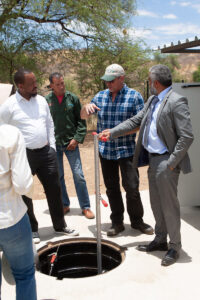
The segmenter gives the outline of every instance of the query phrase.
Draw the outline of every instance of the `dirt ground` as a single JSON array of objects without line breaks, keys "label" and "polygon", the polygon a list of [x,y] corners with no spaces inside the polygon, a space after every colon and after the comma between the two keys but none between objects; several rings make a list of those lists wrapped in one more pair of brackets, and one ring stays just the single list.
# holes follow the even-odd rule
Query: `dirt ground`
[{"label": "dirt ground", "polygon": [[[91,133],[87,133],[85,140],[83,145],[79,145],[82,163],[84,175],[86,180],[89,194],[92,195],[95,193],[95,186],[94,163],[94,148],[93,137]],[[66,158],[65,156],[64,158],[65,180],[69,197],[77,196],[76,195],[76,193],[73,181],[73,179],[70,167]],[[34,177],[34,195],[33,199],[37,199],[37,200],[46,198],[45,197],[45,196],[43,188],[38,179],[35,175]],[[144,190],[148,189],[147,167],[141,167],[143,168],[139,168],[140,178],[140,190]],[[105,194],[105,188],[101,172],[100,170],[100,186],[101,194]],[[123,187],[122,190],[123,192]]]}]

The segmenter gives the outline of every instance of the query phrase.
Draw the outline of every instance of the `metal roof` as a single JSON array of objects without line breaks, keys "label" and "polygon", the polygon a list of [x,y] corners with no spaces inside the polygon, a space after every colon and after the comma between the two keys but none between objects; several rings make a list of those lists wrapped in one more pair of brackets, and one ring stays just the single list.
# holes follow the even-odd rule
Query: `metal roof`
[{"label": "metal roof", "polygon": [[158,50],[160,50],[162,54],[163,53],[200,53],[200,47],[199,48],[195,48],[199,46],[200,46],[200,40],[197,36],[196,36],[194,40],[193,41],[189,41],[187,38],[185,42],[178,41],[177,45],[172,42],[170,46],[163,45],[165,46],[162,48],[158,47]]}]

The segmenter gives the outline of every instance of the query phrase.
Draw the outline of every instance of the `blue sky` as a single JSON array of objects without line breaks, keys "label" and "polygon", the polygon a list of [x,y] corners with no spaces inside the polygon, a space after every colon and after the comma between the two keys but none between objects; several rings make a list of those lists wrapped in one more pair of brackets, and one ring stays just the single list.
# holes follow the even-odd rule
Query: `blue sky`
[{"label": "blue sky", "polygon": [[137,16],[134,17],[132,21],[133,31],[131,29],[130,33],[137,37],[141,38],[145,41],[147,45],[156,50],[158,46],[164,47],[164,43],[168,47],[173,41],[176,45],[180,39],[181,42],[185,42],[186,38],[193,41],[196,35],[200,39],[200,0],[193,0],[189,1],[179,0],[175,1],[171,0],[137,0]]}]

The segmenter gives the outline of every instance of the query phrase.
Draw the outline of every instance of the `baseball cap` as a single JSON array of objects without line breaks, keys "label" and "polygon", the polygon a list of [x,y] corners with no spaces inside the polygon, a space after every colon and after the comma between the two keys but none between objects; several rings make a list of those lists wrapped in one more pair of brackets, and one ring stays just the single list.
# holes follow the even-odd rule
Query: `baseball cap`
[{"label": "baseball cap", "polygon": [[101,78],[102,80],[107,81],[111,81],[118,77],[123,76],[125,75],[125,71],[124,71],[123,67],[117,64],[112,64],[110,65],[106,68],[105,73]]}]

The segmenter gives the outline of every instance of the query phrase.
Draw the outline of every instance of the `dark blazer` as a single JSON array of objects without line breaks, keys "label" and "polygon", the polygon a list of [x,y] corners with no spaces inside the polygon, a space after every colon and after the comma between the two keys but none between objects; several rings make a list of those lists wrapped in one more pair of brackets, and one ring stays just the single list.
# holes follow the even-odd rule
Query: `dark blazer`
[{"label": "dark blazer", "polygon": [[[168,161],[168,165],[174,168],[179,166],[183,173],[187,173],[191,172],[191,166],[189,157],[187,152],[194,139],[192,131],[192,127],[190,117],[188,102],[186,98],[176,93],[171,89],[166,95],[161,104],[157,117],[157,132],[159,137],[165,145],[169,152],[170,156]],[[135,116],[129,119],[115,127],[110,130],[111,134],[111,139],[122,135],[126,132],[130,131],[140,126],[140,130],[134,156],[134,165],[137,166],[138,160],[142,145],[142,140],[148,112],[151,103],[154,96],[151,96],[148,100],[143,109]]]}]

